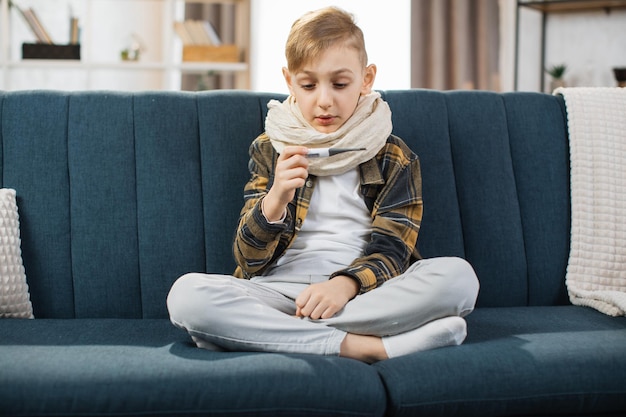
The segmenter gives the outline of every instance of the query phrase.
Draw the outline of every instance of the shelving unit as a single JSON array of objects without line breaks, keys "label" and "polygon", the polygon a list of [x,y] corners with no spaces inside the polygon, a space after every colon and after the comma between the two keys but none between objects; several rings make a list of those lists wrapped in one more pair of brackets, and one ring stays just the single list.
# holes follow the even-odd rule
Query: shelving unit
[{"label": "shelving unit", "polygon": [[626,1],[622,0],[539,0],[522,0],[517,2],[519,6],[530,8],[546,13],[568,12],[581,11],[589,11],[601,9],[604,9],[608,11],[615,8],[626,8]]},{"label": "shelving unit", "polygon": [[[152,89],[177,90],[181,89],[181,76],[185,74],[225,73],[234,74],[234,88],[249,89],[250,0],[82,0],[78,3],[81,8],[78,14],[81,18],[81,61],[37,59],[22,60],[19,48],[22,42],[30,42],[34,39],[16,39],[15,26],[25,25],[17,11],[9,7],[9,0],[0,0],[0,89],[11,90],[40,88],[85,89],[119,89],[142,90]],[[174,22],[184,20],[185,5],[190,3],[234,4],[235,16],[234,44],[239,48],[240,62],[182,62],[182,43],[174,31]],[[156,19],[155,23],[150,21],[151,33],[155,34],[148,47],[151,54],[150,58],[141,56],[138,61],[122,61],[119,52],[121,48],[113,48],[105,58],[97,54],[103,49],[101,40],[110,22],[101,19],[100,10],[108,5],[122,10],[132,3],[143,5],[149,14],[133,12],[138,22],[142,19]],[[22,0],[11,0],[24,8],[32,4],[36,8],[42,3]],[[67,80],[67,86],[59,85],[59,79]],[[133,33],[134,27],[127,27],[127,32]],[[45,16],[39,16],[43,21]]]},{"label": "shelving unit", "polygon": [[514,85],[516,91],[518,87],[519,40],[520,28],[520,8],[527,8],[541,13],[541,50],[540,69],[539,67],[541,91],[545,91],[545,78],[543,74],[545,69],[546,33],[546,28],[548,15],[552,13],[566,13],[583,12],[603,10],[608,13],[614,9],[622,9],[626,8],[626,0],[517,0],[516,17],[515,52]]}]

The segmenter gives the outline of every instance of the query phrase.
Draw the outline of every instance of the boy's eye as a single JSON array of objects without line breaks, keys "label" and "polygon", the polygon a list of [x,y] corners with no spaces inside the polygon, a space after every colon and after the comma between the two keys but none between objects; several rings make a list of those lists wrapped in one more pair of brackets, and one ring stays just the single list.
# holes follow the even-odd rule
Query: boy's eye
[{"label": "boy's eye", "polygon": [[312,90],[315,86],[315,84],[302,84],[301,87],[302,88],[305,90]]},{"label": "boy's eye", "polygon": [[346,83],[335,83],[333,84],[335,88],[339,89],[343,89],[343,88],[347,87],[348,84]]}]

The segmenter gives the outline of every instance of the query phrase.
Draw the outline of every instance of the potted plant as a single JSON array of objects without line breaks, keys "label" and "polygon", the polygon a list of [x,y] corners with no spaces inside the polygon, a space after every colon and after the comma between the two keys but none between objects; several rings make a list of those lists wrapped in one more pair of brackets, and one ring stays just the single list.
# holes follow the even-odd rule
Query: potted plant
[{"label": "potted plant", "polygon": [[551,81],[550,86],[552,91],[559,87],[564,87],[565,83],[563,77],[568,67],[564,64],[557,64],[559,65],[554,65],[545,71],[551,76]]}]

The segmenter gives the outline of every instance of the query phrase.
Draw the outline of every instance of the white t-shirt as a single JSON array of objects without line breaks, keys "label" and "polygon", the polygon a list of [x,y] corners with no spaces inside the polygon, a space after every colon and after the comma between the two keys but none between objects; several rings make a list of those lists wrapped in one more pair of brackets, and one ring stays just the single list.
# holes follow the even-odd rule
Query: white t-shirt
[{"label": "white t-shirt", "polygon": [[354,259],[361,256],[369,240],[372,229],[372,220],[368,209],[359,191],[360,179],[357,167],[341,175],[317,177],[317,183],[312,195],[308,212],[301,229],[292,244],[274,266],[263,275],[329,275],[351,264]]}]

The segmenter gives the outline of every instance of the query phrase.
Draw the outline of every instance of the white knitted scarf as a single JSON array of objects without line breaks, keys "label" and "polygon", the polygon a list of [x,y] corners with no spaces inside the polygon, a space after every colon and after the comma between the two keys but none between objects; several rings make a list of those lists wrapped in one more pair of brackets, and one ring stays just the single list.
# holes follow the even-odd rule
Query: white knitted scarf
[{"label": "white knitted scarf", "polygon": [[312,148],[330,147],[341,148],[366,148],[361,152],[348,152],[324,158],[310,159],[308,173],[318,176],[337,175],[342,174],[373,158],[384,145],[392,130],[391,112],[387,103],[383,100],[378,92],[374,92],[361,97],[353,114],[337,131],[330,133],[322,133],[317,131],[306,121],[292,95],[282,102],[271,100],[268,104],[268,113],[265,124],[267,134],[276,152],[281,153],[285,146],[294,145],[306,146]]}]

